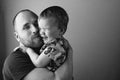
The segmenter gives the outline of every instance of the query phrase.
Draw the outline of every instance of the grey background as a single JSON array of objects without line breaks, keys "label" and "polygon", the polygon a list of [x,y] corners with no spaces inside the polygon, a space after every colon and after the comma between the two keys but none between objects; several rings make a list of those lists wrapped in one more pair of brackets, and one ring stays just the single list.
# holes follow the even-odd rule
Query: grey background
[{"label": "grey background", "polygon": [[[2,69],[2,65],[5,58],[18,44],[14,37],[12,24],[12,20],[16,13],[22,9],[30,9],[39,15],[40,12],[45,8],[52,5],[57,5],[61,6],[68,12],[70,19],[67,31],[65,35],[65,36],[69,41],[74,50],[73,57],[74,74],[75,80],[120,80],[119,76],[120,70],[120,42],[120,0],[2,0],[4,1],[0,1],[0,28],[0,37],[1,35],[0,44],[0,50],[1,58],[0,56],[1,61],[0,66],[0,72]],[[2,76],[0,76],[0,80],[2,80]]]}]

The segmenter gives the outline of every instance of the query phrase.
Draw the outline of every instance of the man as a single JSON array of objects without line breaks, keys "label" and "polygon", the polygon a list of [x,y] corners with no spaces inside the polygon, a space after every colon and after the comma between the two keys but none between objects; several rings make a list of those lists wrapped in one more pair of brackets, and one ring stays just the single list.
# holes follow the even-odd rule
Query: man
[{"label": "man", "polygon": [[70,48],[68,58],[64,64],[54,72],[54,73],[50,71],[45,68],[36,68],[32,63],[30,59],[25,50],[25,47],[29,47],[31,48],[38,53],[40,48],[43,44],[42,40],[39,34],[38,24],[37,22],[38,16],[36,14],[29,10],[23,10],[19,12],[18,12],[15,17],[13,21],[14,31],[15,29],[15,34],[16,38],[19,43],[20,44],[18,48],[17,48],[6,58],[3,69],[3,74],[4,80],[71,80],[72,78],[72,50],[70,46]]}]

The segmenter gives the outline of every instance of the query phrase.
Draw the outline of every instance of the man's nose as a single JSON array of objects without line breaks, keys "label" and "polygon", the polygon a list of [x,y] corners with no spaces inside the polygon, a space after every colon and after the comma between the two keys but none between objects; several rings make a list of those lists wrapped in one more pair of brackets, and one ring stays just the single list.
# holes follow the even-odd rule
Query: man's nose
[{"label": "man's nose", "polygon": [[39,29],[33,25],[31,25],[31,30],[33,34],[34,34],[38,33]]}]

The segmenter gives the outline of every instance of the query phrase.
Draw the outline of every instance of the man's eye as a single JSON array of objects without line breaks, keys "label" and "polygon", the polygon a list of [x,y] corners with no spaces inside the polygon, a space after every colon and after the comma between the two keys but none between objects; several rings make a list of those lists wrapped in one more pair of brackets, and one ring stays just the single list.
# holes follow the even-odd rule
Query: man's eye
[{"label": "man's eye", "polygon": [[25,25],[23,29],[29,29],[30,27],[30,25]]}]

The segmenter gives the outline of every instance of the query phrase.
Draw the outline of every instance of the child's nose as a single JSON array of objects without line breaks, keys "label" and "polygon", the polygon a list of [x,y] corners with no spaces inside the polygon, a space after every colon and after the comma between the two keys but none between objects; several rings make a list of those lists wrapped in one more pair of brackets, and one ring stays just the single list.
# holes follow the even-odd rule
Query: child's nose
[{"label": "child's nose", "polygon": [[40,29],[40,35],[45,35],[45,33],[44,29]]}]

